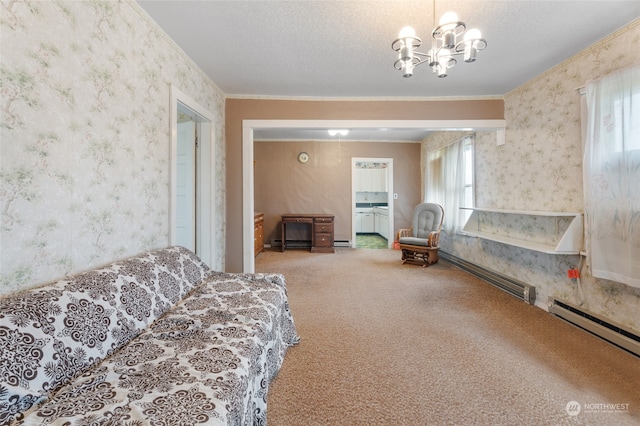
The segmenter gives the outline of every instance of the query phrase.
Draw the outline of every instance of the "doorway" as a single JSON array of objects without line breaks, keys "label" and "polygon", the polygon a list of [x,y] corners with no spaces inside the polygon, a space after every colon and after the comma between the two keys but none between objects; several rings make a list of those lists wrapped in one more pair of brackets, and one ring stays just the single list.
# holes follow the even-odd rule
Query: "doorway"
[{"label": "doorway", "polygon": [[198,218],[196,204],[200,201],[197,195],[196,177],[198,172],[197,166],[198,130],[199,132],[198,117],[180,102],[178,108],[176,168],[177,166],[176,187],[176,239],[175,244],[185,247],[197,253],[196,244],[198,240],[196,232],[196,222]]},{"label": "doorway", "polygon": [[369,248],[393,247],[394,235],[393,158],[371,158],[353,157],[351,166],[352,184],[352,247]]},{"label": "doorway", "polygon": [[193,251],[210,267],[214,267],[213,262],[215,250],[213,232],[215,225],[213,194],[216,188],[213,178],[214,159],[213,154],[214,138],[213,115],[194,100],[176,88],[171,86],[171,137],[170,160],[170,223],[169,238],[170,244],[183,246]]}]

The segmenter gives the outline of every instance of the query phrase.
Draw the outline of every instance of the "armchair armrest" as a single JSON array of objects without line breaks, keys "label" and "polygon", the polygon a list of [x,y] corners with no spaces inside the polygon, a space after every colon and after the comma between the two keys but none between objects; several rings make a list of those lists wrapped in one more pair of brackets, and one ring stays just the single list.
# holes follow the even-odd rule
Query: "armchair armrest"
[{"label": "armchair armrest", "polygon": [[399,242],[400,238],[407,237],[411,237],[412,235],[412,228],[402,228],[404,229],[400,229],[397,234],[397,239]]},{"label": "armchair armrest", "polygon": [[439,247],[439,243],[440,231],[433,231],[429,233],[428,238],[428,246],[431,247]]}]

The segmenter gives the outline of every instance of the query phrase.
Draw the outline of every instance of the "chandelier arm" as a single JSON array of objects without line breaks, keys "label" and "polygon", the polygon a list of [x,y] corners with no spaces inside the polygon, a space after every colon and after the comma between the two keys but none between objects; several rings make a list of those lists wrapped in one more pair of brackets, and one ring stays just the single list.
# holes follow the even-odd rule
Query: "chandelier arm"
[{"label": "chandelier arm", "polygon": [[430,57],[427,55],[423,58],[420,57],[414,58],[414,67],[416,67],[424,63],[430,63]]},{"label": "chandelier arm", "polygon": [[451,30],[458,36],[462,35],[466,30],[466,24],[461,21],[456,21],[458,22],[453,22],[437,26],[432,32],[432,38],[436,39],[441,36],[446,32],[443,28],[447,26],[453,26],[455,27]]},{"label": "chandelier arm", "polygon": [[472,40],[464,40],[460,42],[456,45],[454,49],[456,54],[460,54],[465,52],[464,51],[466,43],[475,42],[476,46],[475,47],[477,51],[481,51],[487,47],[487,43],[485,39],[476,39]]},{"label": "chandelier arm", "polygon": [[404,43],[406,39],[411,40],[411,44],[412,50],[421,46],[422,42],[421,38],[415,37],[406,37],[404,38],[399,38],[393,41],[392,45],[391,46],[394,51],[399,51],[404,47]]},{"label": "chandelier arm", "polygon": [[455,56],[464,55],[464,51],[451,51],[449,55],[450,56]]},{"label": "chandelier arm", "polygon": [[[413,67],[416,67],[424,63],[431,63],[431,61],[430,56],[422,53],[415,52],[413,53],[424,57],[413,56],[412,61],[411,60]],[[394,68],[397,70],[402,70],[404,65],[404,61],[400,59],[398,59],[394,64]]]},{"label": "chandelier arm", "polygon": [[[431,56],[430,54],[426,53],[419,52],[417,51],[413,51],[413,54],[418,56],[422,58],[430,58]],[[423,60],[425,59],[420,59]]]}]

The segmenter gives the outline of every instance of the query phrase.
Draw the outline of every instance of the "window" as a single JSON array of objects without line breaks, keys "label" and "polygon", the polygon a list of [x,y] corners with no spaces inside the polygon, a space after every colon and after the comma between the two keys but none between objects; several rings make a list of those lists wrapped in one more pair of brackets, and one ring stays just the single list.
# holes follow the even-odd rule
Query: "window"
[{"label": "window", "polygon": [[587,85],[587,131],[584,156],[585,236],[587,259],[594,277],[617,281],[640,288],[640,210],[640,126],[640,65],[618,72]]},{"label": "window", "polygon": [[[469,137],[465,139],[463,148],[464,150],[464,168],[465,172],[464,187],[464,199],[462,204],[460,207],[475,207],[474,174],[474,137]],[[471,214],[471,210],[463,210],[465,223]]]},{"label": "window", "polygon": [[463,226],[471,212],[460,207],[474,207],[474,135],[469,135],[449,145],[434,151],[427,153],[425,172],[425,201],[437,203],[443,206],[445,213],[443,229],[448,232],[455,232]]}]

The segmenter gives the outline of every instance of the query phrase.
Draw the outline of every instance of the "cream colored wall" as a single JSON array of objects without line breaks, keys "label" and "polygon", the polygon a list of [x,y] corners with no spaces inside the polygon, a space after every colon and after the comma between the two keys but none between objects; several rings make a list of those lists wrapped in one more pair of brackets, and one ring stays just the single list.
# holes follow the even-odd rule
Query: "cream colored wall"
[{"label": "cream colored wall", "polygon": [[[5,294],[130,255],[169,244],[169,109],[170,83],[216,115],[215,179],[224,183],[224,95],[133,2],[58,1],[54,2],[2,2],[2,61],[0,69],[2,100],[0,179],[1,213],[0,293]],[[224,191],[215,194],[218,248],[213,267],[221,270],[224,260]]]},{"label": "cream colored wall", "polygon": [[[280,218],[283,213],[325,213],[335,215],[335,240],[352,240],[352,200],[351,175],[352,157],[392,158],[394,170],[394,192],[398,194],[398,199],[394,203],[394,229],[410,226],[412,208],[421,201],[419,178],[420,170],[420,143],[348,142],[307,141],[285,142],[254,142],[254,152],[255,210],[265,213],[265,241],[268,245],[272,239],[280,239]],[[297,154],[303,151],[310,154],[309,162],[302,164],[297,161]]]},{"label": "cream colored wall", "polygon": [[[505,96],[506,144],[498,147],[493,138],[479,139],[476,145],[476,168],[477,206],[491,208],[573,212],[583,212],[582,153],[580,109],[580,96],[576,89],[590,80],[599,78],[610,72],[640,61],[640,19],[631,24],[514,90]],[[465,259],[536,286],[538,306],[544,308],[550,295],[578,303],[580,299],[576,282],[567,278],[567,270],[572,266],[578,266],[581,260],[579,256],[551,255],[463,236],[444,236],[442,240],[443,249]],[[583,307],[640,332],[640,290],[621,284],[592,278],[585,267],[582,272],[582,285],[585,295]],[[439,141],[426,141],[423,150],[432,150]]]}]

